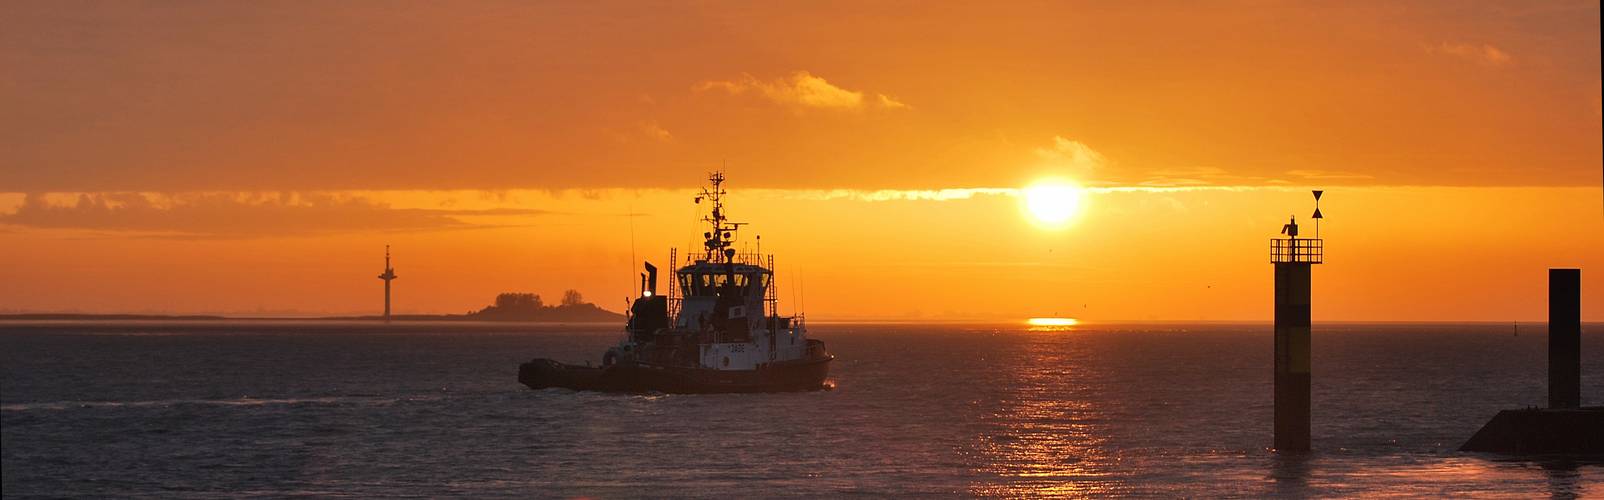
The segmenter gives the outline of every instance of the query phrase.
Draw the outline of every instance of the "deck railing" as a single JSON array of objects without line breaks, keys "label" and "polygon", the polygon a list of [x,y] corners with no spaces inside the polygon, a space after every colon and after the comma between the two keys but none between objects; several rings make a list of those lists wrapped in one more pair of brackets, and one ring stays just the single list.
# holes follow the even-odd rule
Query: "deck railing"
[{"label": "deck railing", "polygon": [[[736,253],[732,259],[734,263],[739,264],[758,266],[765,266],[768,262],[769,256],[753,252],[744,252],[740,253]],[[706,260],[707,255],[704,253],[695,253],[690,256],[690,260],[687,264],[699,262],[708,262],[723,263],[722,256],[716,256],[710,261]]]},{"label": "deck railing", "polygon": [[1317,238],[1313,239],[1307,238],[1288,238],[1284,239],[1271,239],[1271,263],[1298,263],[1319,264],[1323,263],[1323,240]]}]

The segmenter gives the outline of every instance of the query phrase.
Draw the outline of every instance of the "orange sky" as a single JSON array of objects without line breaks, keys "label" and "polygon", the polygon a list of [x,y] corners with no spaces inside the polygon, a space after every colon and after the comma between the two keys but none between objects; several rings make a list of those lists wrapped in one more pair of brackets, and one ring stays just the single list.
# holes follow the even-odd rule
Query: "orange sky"
[{"label": "orange sky", "polygon": [[[1059,314],[1094,319],[1269,319],[1267,247],[1287,214],[1308,215],[1310,187],[1325,187],[1329,262],[1316,270],[1314,316],[1321,320],[1542,320],[1547,267],[1584,267],[1584,319],[1603,320],[1604,272],[1599,11],[1597,2],[1177,3],[594,3],[112,3],[6,2],[0,10],[0,300],[3,311],[365,313],[376,311],[383,244],[397,245],[397,310],[454,313],[482,306],[499,291],[526,290],[553,297],[573,287],[617,310],[632,285],[631,224],[637,256],[660,262],[700,232],[689,196],[708,170],[728,163],[733,214],[765,236],[764,250],[779,253],[782,289],[804,281],[809,315],[822,318],[994,319]],[[1069,227],[1044,228],[1023,211],[1016,190],[1048,176],[1090,187]]]}]

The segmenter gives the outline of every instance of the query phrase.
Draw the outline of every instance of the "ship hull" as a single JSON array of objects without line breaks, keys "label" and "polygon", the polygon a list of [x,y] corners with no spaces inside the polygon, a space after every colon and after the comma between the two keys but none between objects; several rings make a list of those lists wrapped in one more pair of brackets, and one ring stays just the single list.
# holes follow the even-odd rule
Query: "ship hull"
[{"label": "ship hull", "polygon": [[690,394],[728,393],[794,392],[826,389],[829,364],[833,357],[828,357],[773,363],[755,370],[719,370],[700,368],[667,366],[625,361],[606,367],[592,367],[563,364],[547,359],[537,359],[520,365],[519,381],[532,389],[560,388],[591,391],[637,393],[652,392]]}]

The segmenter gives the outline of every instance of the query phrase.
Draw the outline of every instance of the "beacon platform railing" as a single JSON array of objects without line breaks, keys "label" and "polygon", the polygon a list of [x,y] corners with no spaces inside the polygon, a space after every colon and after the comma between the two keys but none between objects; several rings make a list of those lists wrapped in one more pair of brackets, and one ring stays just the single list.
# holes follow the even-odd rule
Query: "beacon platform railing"
[{"label": "beacon platform railing", "polygon": [[1307,238],[1289,238],[1285,239],[1271,239],[1271,263],[1298,263],[1319,264],[1323,263],[1323,240],[1317,238],[1313,239]]}]

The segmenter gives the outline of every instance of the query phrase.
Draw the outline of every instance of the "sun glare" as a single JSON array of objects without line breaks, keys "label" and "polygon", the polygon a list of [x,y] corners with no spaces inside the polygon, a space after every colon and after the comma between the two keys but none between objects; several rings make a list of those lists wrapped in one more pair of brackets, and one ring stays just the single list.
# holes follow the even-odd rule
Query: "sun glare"
[{"label": "sun glare", "polygon": [[1037,318],[1028,318],[1027,323],[1032,326],[1074,326],[1078,324],[1077,320],[1073,318],[1051,317],[1039,317]]},{"label": "sun glare", "polygon": [[1024,207],[1038,224],[1048,227],[1063,227],[1080,211],[1082,191],[1080,187],[1070,183],[1060,182],[1040,182],[1024,189],[1022,194]]}]

